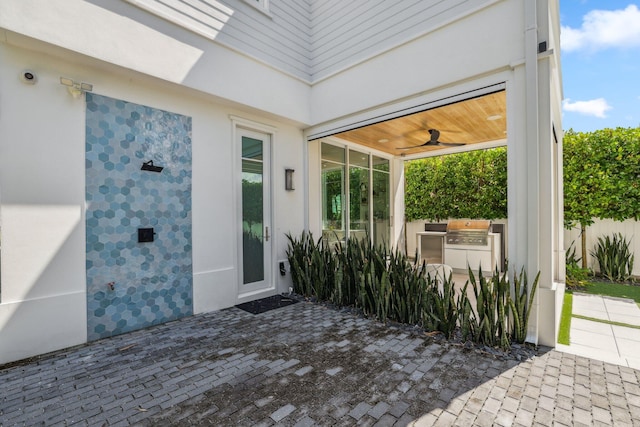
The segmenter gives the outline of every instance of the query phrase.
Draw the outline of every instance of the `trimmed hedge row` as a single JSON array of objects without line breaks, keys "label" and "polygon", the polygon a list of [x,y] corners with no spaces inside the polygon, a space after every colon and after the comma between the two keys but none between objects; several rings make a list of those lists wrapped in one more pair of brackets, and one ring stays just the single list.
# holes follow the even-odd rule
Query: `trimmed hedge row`
[{"label": "trimmed hedge row", "polygon": [[410,161],[405,163],[405,213],[407,222],[423,219],[437,221],[450,218],[481,218],[488,219],[507,218],[507,150],[505,146],[492,149],[475,151]]}]

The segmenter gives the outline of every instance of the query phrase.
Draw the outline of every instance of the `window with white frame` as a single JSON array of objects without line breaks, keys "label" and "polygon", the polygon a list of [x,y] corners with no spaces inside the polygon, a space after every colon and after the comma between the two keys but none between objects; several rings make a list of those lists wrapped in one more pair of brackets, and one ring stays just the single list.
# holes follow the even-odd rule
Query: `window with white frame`
[{"label": "window with white frame", "polygon": [[264,12],[269,12],[269,0],[246,0],[244,1],[250,4],[256,8]]},{"label": "window with white frame", "polygon": [[323,239],[330,242],[344,241],[346,237],[360,239],[368,237],[376,244],[389,244],[390,232],[390,160],[352,148],[322,142],[321,151],[322,218]]}]

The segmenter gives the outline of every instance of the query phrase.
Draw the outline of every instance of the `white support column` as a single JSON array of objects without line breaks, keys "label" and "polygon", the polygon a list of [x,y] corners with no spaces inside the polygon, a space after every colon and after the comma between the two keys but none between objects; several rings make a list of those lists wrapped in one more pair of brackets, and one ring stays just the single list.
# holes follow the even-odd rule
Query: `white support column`
[{"label": "white support column", "polygon": [[[524,64],[519,64],[513,67],[513,76],[507,84],[507,99],[508,117],[507,128],[508,142],[507,159],[508,163],[507,168],[508,177],[507,181],[508,189],[508,247],[510,274],[526,264],[528,249],[528,230],[527,225],[530,220],[531,213],[528,205],[528,163],[526,128],[526,104],[525,87],[526,77]],[[536,314],[532,313],[532,317]]]},{"label": "white support column", "polygon": [[307,156],[307,203],[308,219],[307,230],[311,232],[317,240],[322,234],[322,228],[321,175],[321,142],[317,140],[306,142],[308,151]]},{"label": "white support column", "polygon": [[545,41],[549,46],[549,13],[547,0],[533,0],[525,2],[525,89],[526,99],[525,116],[527,168],[527,211],[529,215],[527,223],[527,249],[526,264],[531,282],[536,273],[540,273],[536,302],[529,323],[528,340],[545,345],[554,346],[556,341],[557,313],[556,289],[553,264],[554,242],[554,200],[556,193],[554,186],[556,169],[554,166],[552,125],[551,120],[551,76],[548,54],[542,58],[539,51],[540,43]]},{"label": "white support column", "polygon": [[527,166],[526,170],[527,180],[527,211],[530,216],[527,222],[527,253],[526,264],[527,268],[532,274],[539,269],[539,243],[538,239],[540,228],[539,218],[540,196],[540,165],[538,144],[539,140],[538,66],[537,53],[538,36],[537,31],[537,0],[528,0],[525,4],[525,128]]},{"label": "white support column", "polygon": [[539,220],[539,267],[540,275],[539,290],[538,343],[554,347],[556,341],[557,316],[556,287],[554,276],[554,222],[556,192],[554,185],[556,171],[554,165],[554,144],[552,130],[550,106],[550,76],[549,57],[539,60],[538,67],[539,97],[538,98],[540,107],[538,144],[540,173],[539,178],[539,189],[540,193],[538,210]]},{"label": "white support column", "polygon": [[392,223],[392,235],[391,240],[394,246],[404,251],[406,247],[405,242],[405,187],[404,160],[397,157],[393,159],[391,180],[393,199],[391,225]]},{"label": "white support column", "polygon": [[554,187],[556,191],[556,208],[554,213],[556,222],[555,227],[556,238],[555,241],[555,280],[560,283],[565,283],[566,279],[566,256],[564,248],[564,199],[563,182],[564,178],[563,173],[563,137],[562,130],[556,127],[554,136],[555,150],[555,171],[556,181]]},{"label": "white support column", "polygon": [[544,0],[528,0],[525,4],[525,56],[523,64],[518,63],[513,66],[513,79],[507,86],[507,100],[509,111],[508,136],[508,162],[509,256],[511,273],[517,273],[524,266],[528,273],[530,286],[539,271],[540,277],[537,293],[529,320],[528,341],[551,346],[555,346],[556,316],[556,292],[554,280],[554,252],[557,242],[553,235],[557,220],[557,165],[554,161],[555,144],[552,131],[551,90],[549,58],[538,54],[539,42],[548,40],[548,2]]}]

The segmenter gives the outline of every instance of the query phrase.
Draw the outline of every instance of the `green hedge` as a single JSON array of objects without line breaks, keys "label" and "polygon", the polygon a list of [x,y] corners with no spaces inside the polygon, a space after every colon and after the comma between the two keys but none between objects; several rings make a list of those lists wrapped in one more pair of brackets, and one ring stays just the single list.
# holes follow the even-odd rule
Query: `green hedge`
[{"label": "green hedge", "polygon": [[605,129],[592,132],[575,132],[570,130],[565,133],[563,141],[564,203],[565,224],[567,228],[579,224],[586,226],[592,224],[594,218],[622,221],[629,219],[640,220],[640,128],[618,128],[614,129]]},{"label": "green hedge", "polygon": [[640,220],[640,128],[630,128],[603,129],[592,132],[576,132],[569,130],[563,135],[564,217],[565,228],[571,228],[577,225],[581,228],[581,251],[582,269],[587,269],[586,229],[597,219],[612,219],[620,222],[629,219]]},{"label": "green hedge", "polygon": [[474,218],[495,219],[507,217],[507,150],[505,146],[493,149],[481,150],[405,162],[405,213],[407,221],[422,220],[440,221],[450,218]]}]

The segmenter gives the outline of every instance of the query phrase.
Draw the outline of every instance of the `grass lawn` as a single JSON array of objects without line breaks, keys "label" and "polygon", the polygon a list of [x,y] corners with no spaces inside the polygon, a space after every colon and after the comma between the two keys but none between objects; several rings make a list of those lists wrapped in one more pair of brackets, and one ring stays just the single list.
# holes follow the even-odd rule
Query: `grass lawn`
[{"label": "grass lawn", "polygon": [[582,292],[592,294],[633,299],[638,304],[640,304],[640,286],[625,284],[606,282],[588,282],[585,286],[575,290],[577,292]]},{"label": "grass lawn", "polygon": [[[560,324],[558,335],[558,343],[568,345],[570,344],[570,330],[572,314],[572,310],[573,292],[579,292],[591,294],[632,299],[640,306],[640,286],[626,284],[607,282],[601,282],[595,281],[593,282],[587,282],[584,286],[574,290],[566,290],[564,298]],[[597,319],[586,319],[604,323],[619,324],[615,322],[608,322]],[[634,327],[633,325],[620,324],[621,326]],[[584,318],[581,316],[574,316],[579,317]]]},{"label": "grass lawn", "polygon": [[564,295],[563,308],[562,308],[560,325],[558,335],[558,343],[566,345],[570,345],[570,332],[572,313],[572,295],[571,291],[566,291]]},{"label": "grass lawn", "polygon": [[564,302],[562,305],[562,313],[560,319],[560,329],[558,332],[558,343],[560,344],[569,345],[569,331],[571,331],[571,313],[573,310],[573,295],[570,290],[564,293]]}]

